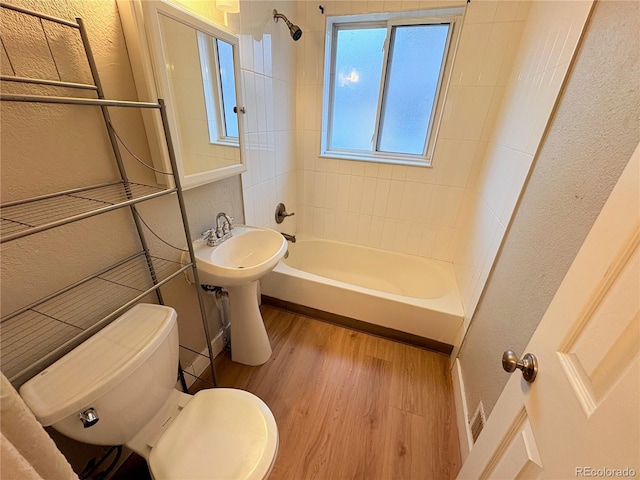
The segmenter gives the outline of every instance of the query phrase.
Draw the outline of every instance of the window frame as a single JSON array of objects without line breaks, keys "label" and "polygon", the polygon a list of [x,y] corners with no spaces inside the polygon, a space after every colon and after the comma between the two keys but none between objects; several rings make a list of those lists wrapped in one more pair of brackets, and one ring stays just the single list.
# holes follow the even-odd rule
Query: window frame
[{"label": "window frame", "polygon": [[[221,39],[209,36],[197,30],[197,40],[200,59],[201,72],[203,80],[205,103],[210,144],[229,146],[239,146],[239,137],[234,137],[228,136],[226,131],[225,114],[221,81],[217,41]],[[210,88],[206,88],[209,83]]]},{"label": "window frame", "polygon": [[[326,34],[322,112],[322,126],[320,148],[321,157],[396,164],[424,166],[428,167],[432,166],[440,124],[444,111],[444,106],[451,79],[451,75],[460,35],[464,6],[445,9],[329,17],[326,22]],[[392,35],[395,27],[417,25],[443,25],[449,26],[433,104],[427,129],[424,148],[421,155],[378,151],[383,120],[381,116],[384,111],[386,91],[389,79],[388,70],[392,59],[391,48]],[[371,151],[332,148],[331,137],[333,114],[334,91],[336,75],[335,68],[338,31],[349,29],[386,27],[387,31],[384,47],[382,71]]]}]

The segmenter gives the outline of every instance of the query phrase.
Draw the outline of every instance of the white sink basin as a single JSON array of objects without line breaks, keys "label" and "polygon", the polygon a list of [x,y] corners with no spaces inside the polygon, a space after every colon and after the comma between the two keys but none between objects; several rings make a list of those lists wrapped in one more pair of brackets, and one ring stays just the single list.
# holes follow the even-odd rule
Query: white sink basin
[{"label": "white sink basin", "polygon": [[272,270],[284,255],[287,249],[287,242],[281,234],[273,230],[265,228],[241,225],[236,225],[232,231],[232,236],[219,245],[214,247],[207,246],[206,240],[196,240],[193,244],[197,267],[201,283],[222,287],[235,286],[251,282],[257,280]]}]

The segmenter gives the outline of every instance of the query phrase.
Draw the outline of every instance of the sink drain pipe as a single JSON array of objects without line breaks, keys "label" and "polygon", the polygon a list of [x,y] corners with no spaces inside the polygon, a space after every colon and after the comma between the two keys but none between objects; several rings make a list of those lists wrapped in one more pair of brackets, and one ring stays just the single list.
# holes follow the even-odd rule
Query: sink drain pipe
[{"label": "sink drain pipe", "polygon": [[224,350],[230,350],[230,324],[228,312],[228,303],[229,299],[227,290],[222,287],[202,284],[201,287],[206,293],[213,296],[219,315],[221,325],[223,333]]}]

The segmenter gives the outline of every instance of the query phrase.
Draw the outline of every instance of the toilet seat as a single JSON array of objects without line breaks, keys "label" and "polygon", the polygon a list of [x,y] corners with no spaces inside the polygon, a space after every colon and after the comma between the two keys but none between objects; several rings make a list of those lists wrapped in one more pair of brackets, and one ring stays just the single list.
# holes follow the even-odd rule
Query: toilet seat
[{"label": "toilet seat", "polygon": [[148,463],[152,475],[156,480],[173,479],[264,479],[269,475],[274,463],[278,447],[278,432],[274,416],[265,403],[256,396],[244,390],[218,388],[198,391],[158,440],[150,453]]}]

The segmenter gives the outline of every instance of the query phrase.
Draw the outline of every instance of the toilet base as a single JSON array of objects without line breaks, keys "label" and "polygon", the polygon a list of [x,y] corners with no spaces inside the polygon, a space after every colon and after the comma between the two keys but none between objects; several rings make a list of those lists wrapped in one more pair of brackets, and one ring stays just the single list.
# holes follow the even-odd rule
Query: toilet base
[{"label": "toilet base", "polygon": [[261,365],[267,362],[271,356],[272,350],[257,301],[258,281],[254,281],[247,284],[227,288],[229,296],[231,331],[231,355],[232,361],[251,366]]}]

